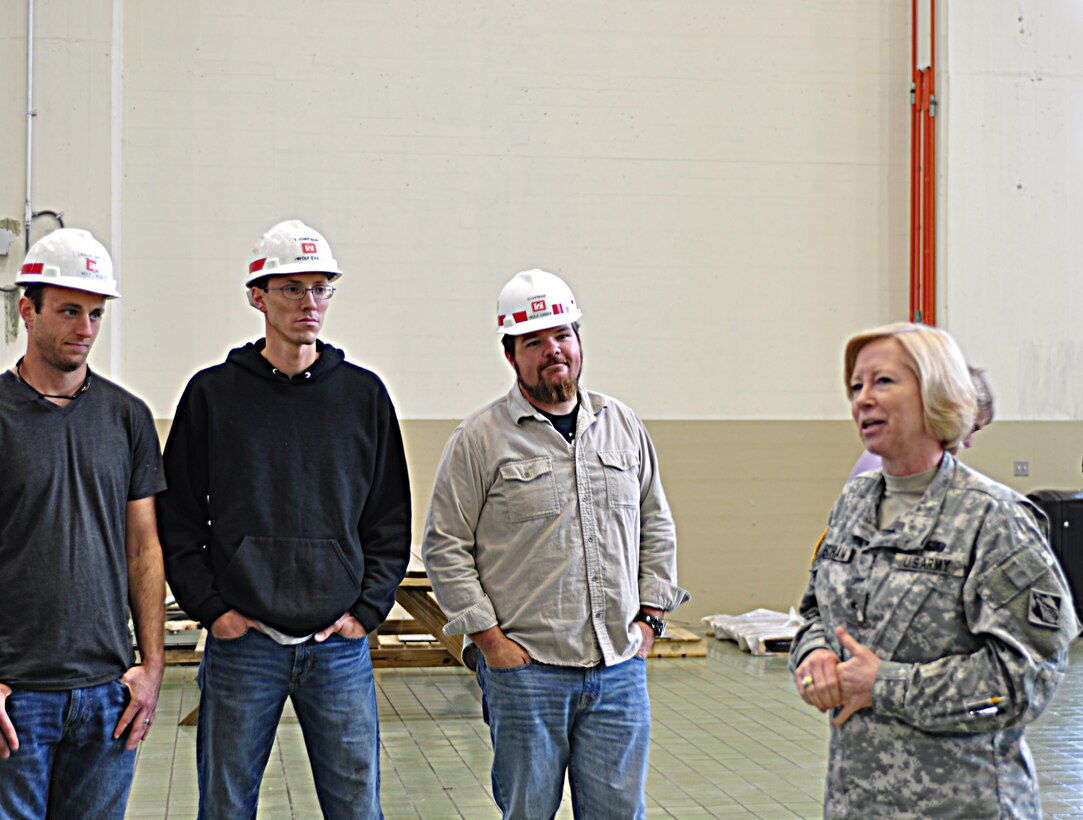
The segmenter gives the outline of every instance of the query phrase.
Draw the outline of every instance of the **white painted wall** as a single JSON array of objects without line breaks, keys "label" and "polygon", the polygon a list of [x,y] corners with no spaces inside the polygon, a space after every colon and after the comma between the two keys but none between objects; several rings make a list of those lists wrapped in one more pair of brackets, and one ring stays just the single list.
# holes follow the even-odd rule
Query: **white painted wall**
[{"label": "white painted wall", "polygon": [[[240,286],[250,248],[260,232],[280,218],[302,217],[328,235],[347,270],[324,335],[385,376],[405,418],[458,418],[508,386],[493,327],[498,288],[515,270],[543,265],[567,277],[583,305],[588,383],[623,397],[648,418],[842,418],[838,357],[842,342],[854,329],[906,315],[909,4],[902,0],[735,0],[551,2],[350,2],[94,0],[75,5],[39,0],[35,206],[63,209],[70,223],[122,239],[122,332],[115,361],[126,384],[147,398],[157,416],[169,416],[188,375],[260,331]],[[1063,375],[1077,358],[1078,300],[1072,300],[1081,240],[1071,221],[1078,212],[1081,5],[1030,0],[957,0],[941,5],[941,318],[975,362],[989,366],[1005,418],[1074,418],[1083,399]],[[9,3],[1,31],[0,216],[22,215],[23,4]],[[120,31],[121,93],[112,88],[114,8]],[[93,361],[107,373],[113,361],[105,338]],[[0,282],[14,275],[13,263],[0,261]]]},{"label": "white painted wall", "polygon": [[942,5],[947,21],[943,53],[941,147],[947,161],[941,169],[941,230],[945,240],[940,246],[942,319],[974,362],[988,366],[997,394],[999,412],[1007,419],[1067,420],[1083,418],[1083,386],[1077,376],[1083,363],[1083,152],[1083,3],[1033,0],[953,0]]},{"label": "white painted wall", "polygon": [[[110,140],[111,104],[111,3],[103,0],[75,4],[35,0],[34,103],[32,189],[34,210],[62,211],[67,225],[90,229],[108,247],[112,245]],[[26,76],[27,46],[26,3],[4,0],[0,28],[0,190],[0,219],[14,219],[21,229],[7,256],[0,256],[0,284],[10,285],[17,273],[25,250],[25,235],[22,231],[26,185]],[[14,343],[7,343],[0,324],[0,367],[9,367],[26,348],[23,332]],[[93,366],[106,373],[110,370],[110,338],[103,332],[92,355]],[[32,242],[57,224],[44,217],[33,224]],[[124,346],[138,346],[138,339],[124,339]]]},{"label": "white painted wall", "polygon": [[238,288],[248,251],[259,232],[281,217],[300,216],[325,232],[348,269],[324,334],[387,376],[405,417],[460,417],[509,383],[493,329],[495,297],[502,283],[519,269],[541,265],[567,276],[584,308],[589,383],[624,397],[648,417],[819,417],[839,414],[836,350],[848,331],[888,315],[887,281],[905,265],[906,3],[620,3],[313,4],[310,16],[298,17],[293,3],[129,3],[126,10],[125,211],[126,265],[152,276],[126,285],[129,339],[125,377],[167,416],[187,374],[259,329]]}]

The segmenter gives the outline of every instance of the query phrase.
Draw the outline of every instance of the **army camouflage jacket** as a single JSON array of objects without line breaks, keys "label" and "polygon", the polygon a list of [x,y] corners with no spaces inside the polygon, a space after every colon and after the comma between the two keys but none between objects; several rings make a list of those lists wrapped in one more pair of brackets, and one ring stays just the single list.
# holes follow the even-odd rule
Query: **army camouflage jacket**
[{"label": "army camouflage jacket", "polygon": [[847,484],[834,508],[800,608],[808,623],[798,634],[791,652],[792,671],[811,650],[824,647],[844,657],[834,632],[839,624],[881,658],[870,707],[854,714],[843,726],[832,730],[825,817],[1039,817],[1037,778],[1023,736],[1023,727],[1041,713],[1051,700],[1066,667],[1067,647],[1078,631],[1068,584],[1045,539],[1045,516],[1021,495],[980,475],[947,453],[921,501],[882,532],[876,529],[877,511],[885,487],[881,471],[863,474]]}]

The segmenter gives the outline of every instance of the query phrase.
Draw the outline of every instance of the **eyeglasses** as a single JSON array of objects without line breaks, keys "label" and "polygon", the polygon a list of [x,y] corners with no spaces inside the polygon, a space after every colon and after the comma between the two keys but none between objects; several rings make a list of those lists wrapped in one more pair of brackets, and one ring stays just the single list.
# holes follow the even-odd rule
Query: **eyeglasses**
[{"label": "eyeglasses", "polygon": [[315,301],[325,301],[331,299],[336,289],[332,285],[321,284],[308,287],[303,287],[299,285],[288,285],[277,287],[268,287],[264,290],[269,291],[274,290],[281,291],[284,296],[289,299],[298,301],[304,299],[306,293],[311,292]]}]

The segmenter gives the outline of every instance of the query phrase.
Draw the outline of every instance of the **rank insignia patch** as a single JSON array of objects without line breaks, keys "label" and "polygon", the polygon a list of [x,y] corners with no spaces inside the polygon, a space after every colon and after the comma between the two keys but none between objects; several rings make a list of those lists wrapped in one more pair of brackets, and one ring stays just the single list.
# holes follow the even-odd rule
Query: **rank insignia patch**
[{"label": "rank insignia patch", "polygon": [[1028,618],[1029,622],[1036,625],[1055,629],[1059,627],[1061,603],[1061,596],[1054,594],[1037,590],[1031,590],[1028,610]]}]

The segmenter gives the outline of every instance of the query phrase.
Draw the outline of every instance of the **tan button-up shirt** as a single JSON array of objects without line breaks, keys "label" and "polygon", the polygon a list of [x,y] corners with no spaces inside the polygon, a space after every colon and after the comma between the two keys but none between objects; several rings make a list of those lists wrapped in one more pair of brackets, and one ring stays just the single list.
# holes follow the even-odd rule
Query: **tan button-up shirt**
[{"label": "tan button-up shirt", "polygon": [[633,619],[641,604],[672,611],[690,596],[676,584],[676,532],[659,476],[656,452],[642,423],[628,407],[612,398],[580,388],[575,443],[571,444],[513,387],[508,394],[464,420],[450,436],[438,468],[421,548],[435,596],[450,620],[444,630],[449,635],[475,633],[497,625],[539,662],[566,665],[616,664],[635,655],[643,636]]}]

